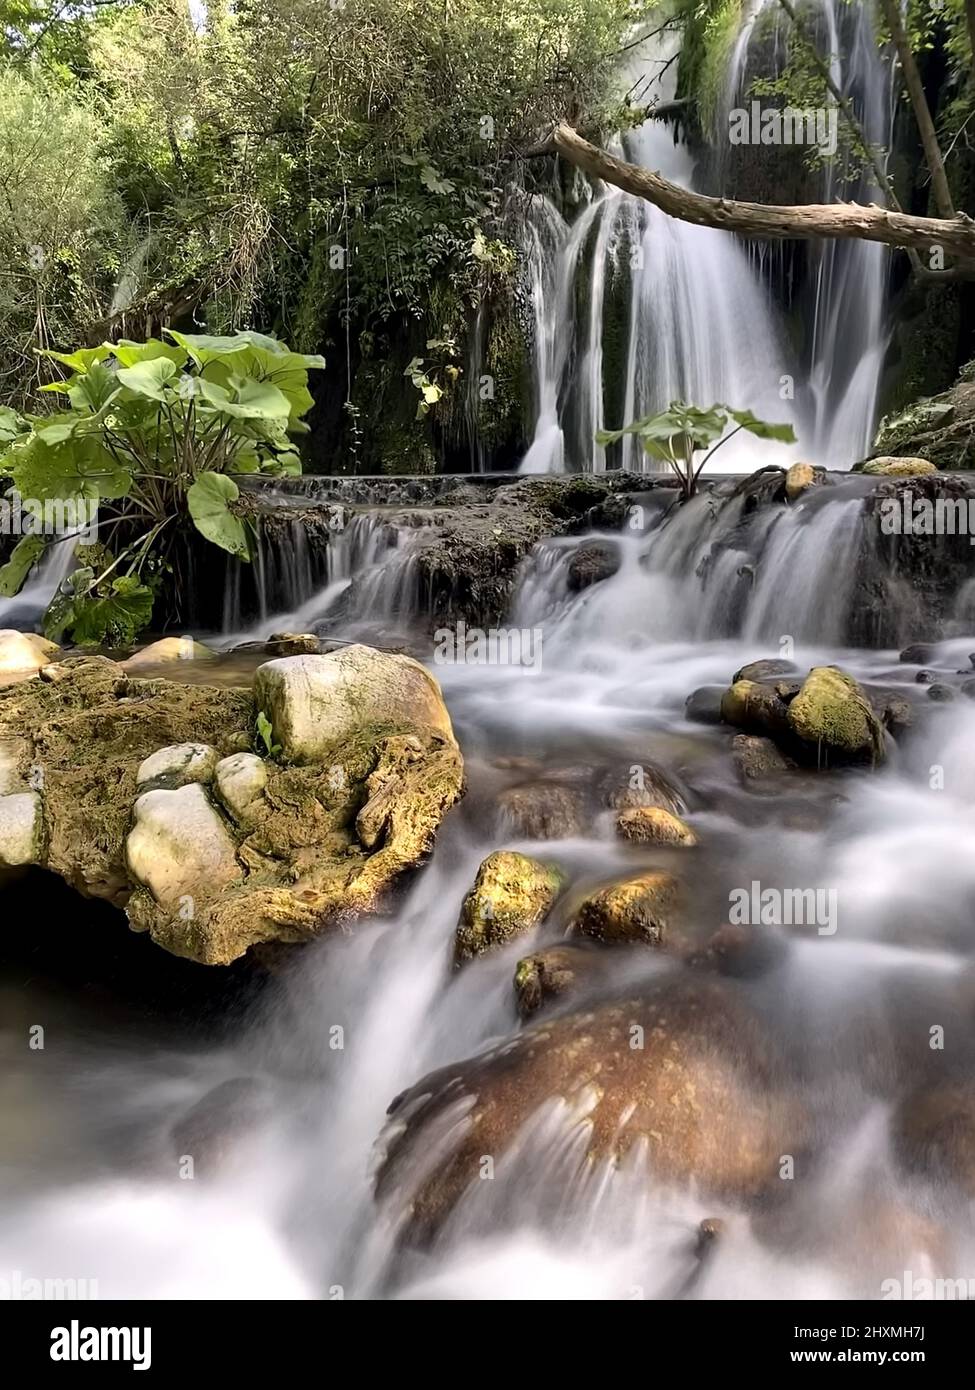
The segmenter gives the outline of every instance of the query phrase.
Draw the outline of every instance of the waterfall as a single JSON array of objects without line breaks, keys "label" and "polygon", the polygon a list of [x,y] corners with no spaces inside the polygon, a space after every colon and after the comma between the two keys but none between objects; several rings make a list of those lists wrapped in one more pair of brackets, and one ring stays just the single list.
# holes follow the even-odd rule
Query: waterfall
[{"label": "waterfall", "polygon": [[[799,299],[801,323],[809,325],[802,347],[804,373],[810,398],[806,434],[809,455],[833,468],[847,467],[869,452],[876,420],[880,378],[891,329],[886,311],[890,253],[880,243],[828,240],[810,244],[811,265]],[[816,49],[829,63],[832,80],[853,107],[869,146],[884,158],[892,139],[895,105],[893,69],[877,46],[869,7],[832,0],[816,0],[809,10]],[[715,140],[727,152],[728,111],[748,105],[749,89],[756,76],[779,76],[787,60],[788,19],[775,0],[751,0],[729,60],[723,103],[716,118]],[[844,183],[834,158],[819,167],[810,200],[825,203],[842,200],[883,204],[884,197],[870,169]],[[723,175],[727,176],[727,161],[718,161]]]},{"label": "waterfall", "polygon": [[76,540],[56,538],[49,545],[18,594],[10,598],[0,598],[0,627],[15,627],[28,630],[36,626],[73,567]]},{"label": "waterfall", "polygon": [[[602,470],[606,463],[593,435],[661,409],[677,397],[705,407],[720,401],[795,428],[798,448],[737,436],[714,462],[714,472],[740,472],[801,457],[834,468],[846,468],[868,452],[876,420],[879,380],[890,333],[885,309],[889,255],[879,244],[826,242],[812,249],[800,295],[809,327],[804,340],[792,346],[782,317],[787,249],[743,244],[730,234],[671,218],[645,201],[597,184],[573,218],[566,220],[555,198],[536,192],[529,201],[523,232],[523,266],[534,321],[536,425],[520,471]],[[865,8],[817,0],[817,45],[830,59],[833,79],[855,107],[871,145],[889,145],[893,116],[892,70],[878,49]],[[729,164],[728,113],[744,104],[760,60],[764,77],[777,75],[786,59],[784,22],[773,0],[752,0],[729,56],[724,91],[715,120],[714,171],[725,189]],[[694,156],[663,121],[649,119],[617,141],[614,152],[687,188],[698,182]],[[664,35],[641,46],[623,74],[627,87],[665,103],[674,94],[673,39]],[[817,172],[816,202],[848,198],[878,202],[880,195],[869,177],[843,185],[832,158]],[[610,361],[606,341],[606,289],[625,275],[630,286],[622,332],[626,350]],[[630,470],[653,471],[635,439],[626,439],[618,462]],[[775,25],[770,61],[764,42],[769,22]],[[606,396],[615,400],[609,419]]]}]

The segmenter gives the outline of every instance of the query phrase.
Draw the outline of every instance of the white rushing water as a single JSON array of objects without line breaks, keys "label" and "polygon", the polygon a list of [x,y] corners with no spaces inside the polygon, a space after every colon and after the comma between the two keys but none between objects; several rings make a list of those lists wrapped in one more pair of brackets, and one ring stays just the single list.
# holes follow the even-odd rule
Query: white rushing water
[{"label": "white rushing water", "polygon": [[[525,270],[534,316],[536,429],[520,471],[603,470],[606,456],[593,440],[597,429],[618,427],[681,399],[704,408],[719,401],[795,428],[797,447],[737,437],[715,458],[711,471],[739,472],[800,457],[836,468],[846,468],[868,453],[876,421],[879,384],[889,333],[886,305],[889,255],[881,246],[855,242],[813,244],[801,305],[807,338],[792,348],[771,283],[781,250],[741,244],[734,236],[671,218],[651,205],[611,187],[575,180],[576,210],[563,219],[558,191],[533,193],[524,212]],[[887,149],[893,125],[892,69],[874,40],[867,7],[817,0],[816,39],[839,89],[852,101],[871,146]],[[748,105],[754,76],[775,77],[785,60],[784,17],[774,0],[756,0],[742,11],[741,29],[729,55],[723,100],[718,105],[713,136],[719,171],[727,165],[729,112]],[[666,122],[649,119],[629,133],[616,152],[684,187],[696,186],[695,158]],[[668,102],[674,90],[673,40],[664,34],[639,47],[625,70],[625,85],[645,101]],[[815,200],[882,201],[871,175],[851,185],[842,183],[831,158],[818,170]],[[608,292],[621,285],[628,288],[624,352],[608,358],[604,336]],[[622,419],[605,418],[608,371],[622,375]],[[655,470],[632,438],[624,441],[621,465],[634,471]],[[778,26],[770,49],[768,25]]]},{"label": "white rushing water", "polygon": [[[99,1297],[564,1299],[877,1297],[884,1278],[965,1275],[975,1255],[971,1218],[937,1185],[906,1179],[889,1142],[896,1089],[885,1076],[898,1048],[927,1050],[927,1022],[968,1017],[975,908],[975,707],[965,700],[934,710],[925,732],[883,771],[802,783],[772,799],[746,795],[727,773],[722,734],[684,719],[684,698],[698,685],[725,685],[743,661],[779,652],[779,636],[794,634],[798,668],[828,661],[911,694],[916,668],[898,664],[895,653],[842,650],[823,605],[860,504],[833,500],[794,523],[783,516],[766,528],[766,555],[779,587],[758,580],[744,618],[748,636],[720,637],[727,572],[719,561],[690,584],[711,536],[703,498],[645,534],[613,538],[623,561],[613,578],[575,595],[566,586],[569,540],[544,543],[527,562],[510,621],[543,629],[542,668],[437,667],[466,758],[471,793],[442,829],[432,862],[391,916],[309,946],[220,1042],[200,1043],[176,1029],[149,1038],[128,1034],[78,998],[0,985],[0,1083],[10,1124],[1,1133],[0,1267],[39,1277],[97,1280]],[[470,1105],[463,1100],[382,1204],[373,1195],[374,1148],[392,1098],[437,1067],[451,1067],[519,1033],[511,982],[517,960],[564,930],[564,918],[454,973],[450,947],[463,898],[484,855],[504,846],[555,859],[583,887],[632,871],[635,860],[603,815],[553,841],[513,836],[493,797],[513,780],[627,770],[637,760],[662,767],[686,789],[689,820],[703,841],[692,864],[698,912],[718,924],[728,883],[826,883],[836,890],[841,913],[835,938],[799,937],[770,984],[754,983],[752,997],[776,1038],[797,1048],[822,1155],[793,1187],[781,1225],[743,1204],[651,1178],[636,1155],[617,1169],[585,1162],[586,1110],[551,1097],[525,1120],[489,1182],[472,1184],[432,1249],[402,1249],[396,1233],[421,1170],[451,1152]],[[253,1083],[262,1102],[215,1169],[185,1180],[172,1127],[216,1086],[244,1077]],[[640,989],[663,969],[655,951],[618,954],[619,988]],[[949,674],[967,661],[971,636],[941,645],[931,664]],[[725,1223],[715,1251],[702,1263],[695,1253],[698,1224],[707,1217]],[[42,1017],[58,1053],[28,1054],[21,1029]],[[904,1000],[918,1004],[924,1035],[915,1040]],[[808,566],[824,551],[834,558],[834,574]],[[717,534],[733,538],[732,509]],[[884,1033],[892,1009],[902,1033]],[[366,575],[382,573],[363,551]]]}]

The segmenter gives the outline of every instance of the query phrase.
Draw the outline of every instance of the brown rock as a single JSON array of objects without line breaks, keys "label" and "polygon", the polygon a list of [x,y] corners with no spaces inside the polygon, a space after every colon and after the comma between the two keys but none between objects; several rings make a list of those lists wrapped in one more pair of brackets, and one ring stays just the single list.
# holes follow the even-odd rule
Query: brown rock
[{"label": "brown rock", "polygon": [[634,807],[617,813],[616,830],[619,836],[632,842],[643,844],[673,845],[690,847],[698,844],[698,838],[694,831],[682,820],[668,811],[655,807]]},{"label": "brown rock", "polygon": [[626,880],[594,893],[581,904],[573,927],[579,934],[604,943],[640,942],[659,947],[670,945],[674,937],[679,905],[679,881],[670,873],[655,871]]}]

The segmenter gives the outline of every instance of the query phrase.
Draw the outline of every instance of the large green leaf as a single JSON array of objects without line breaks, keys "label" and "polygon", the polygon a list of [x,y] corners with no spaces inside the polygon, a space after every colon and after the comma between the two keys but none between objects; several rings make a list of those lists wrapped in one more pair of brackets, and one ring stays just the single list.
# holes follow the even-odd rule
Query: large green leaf
[{"label": "large green leaf", "polygon": [[795,433],[791,424],[780,424],[768,422],[758,418],[750,411],[741,411],[726,407],[730,416],[735,420],[737,424],[757,437],[764,439],[776,440],[785,443],[797,443]]},{"label": "large green leaf", "polygon": [[0,450],[16,439],[27,430],[28,426],[26,421],[12,408],[5,406],[0,406]]},{"label": "large green leaf", "polygon": [[167,334],[189,353],[207,379],[231,390],[231,377],[250,377],[273,384],[289,400],[289,428],[294,428],[299,420],[314,404],[307,383],[308,370],[325,368],[325,359],[319,355],[293,352],[279,340],[251,331],[241,332],[231,336],[189,335],[166,329]]},{"label": "large green leaf", "polygon": [[137,395],[161,402],[168,399],[165,388],[172,385],[174,380],[179,374],[179,367],[170,357],[157,356],[136,363],[129,367],[119,368],[117,375],[119,383]]},{"label": "large green leaf", "polygon": [[211,380],[201,379],[197,382],[198,392],[216,412],[240,420],[269,421],[282,423],[287,421],[290,411],[290,402],[272,382],[230,374],[225,387]]},{"label": "large green leaf", "polygon": [[30,534],[22,537],[15,547],[8,562],[0,568],[0,596],[9,598],[19,593],[29,573],[48,545],[46,539],[40,535]]},{"label": "large green leaf", "polygon": [[241,519],[230,512],[230,504],[239,498],[239,489],[230,478],[222,474],[208,472],[200,475],[187,491],[187,502],[190,514],[197,529],[207,540],[239,558],[250,559],[247,531]]},{"label": "large green leaf", "polygon": [[177,345],[170,344],[155,338],[151,338],[142,343],[125,339],[113,344],[106,345],[121,367],[128,368],[143,362],[165,357],[172,361],[179,367],[184,367],[188,356],[186,350]]},{"label": "large green leaf", "polygon": [[132,476],[104,446],[98,434],[71,438],[51,445],[36,434],[15,443],[4,457],[4,471],[9,474],[23,497],[44,501],[61,499],[116,500],[127,496],[132,486]]},{"label": "large green leaf", "polygon": [[51,359],[67,367],[73,372],[84,373],[90,370],[93,365],[103,362],[110,355],[111,347],[107,343],[91,348],[82,348],[70,354],[64,354],[48,350],[39,350],[38,355]]}]

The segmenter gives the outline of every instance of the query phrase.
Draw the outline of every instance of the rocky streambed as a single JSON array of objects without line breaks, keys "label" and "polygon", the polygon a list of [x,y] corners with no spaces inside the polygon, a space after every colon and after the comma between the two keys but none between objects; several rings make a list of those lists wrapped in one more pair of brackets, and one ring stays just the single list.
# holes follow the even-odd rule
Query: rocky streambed
[{"label": "rocky streambed", "polygon": [[[724,497],[704,497],[660,526],[656,500],[627,496],[621,530],[569,531],[530,544],[512,578],[505,622],[542,631],[541,659],[530,664],[441,660],[420,626],[411,636],[422,661],[368,644],[351,612],[324,635],[278,635],[273,649],[223,657],[186,645],[123,661],[32,648],[35,674],[0,691],[4,780],[0,824],[9,925],[0,978],[6,1128],[0,1149],[10,1200],[0,1216],[0,1254],[25,1271],[40,1253],[65,1276],[97,1278],[101,1295],[471,1298],[878,1297],[907,1270],[964,1279],[975,1257],[970,1214],[975,1156],[975,826],[971,636],[960,613],[925,632],[910,615],[911,647],[850,645],[842,578],[855,574],[873,482],[812,479],[790,499],[771,473]],[[805,526],[851,543],[815,567]]]}]

